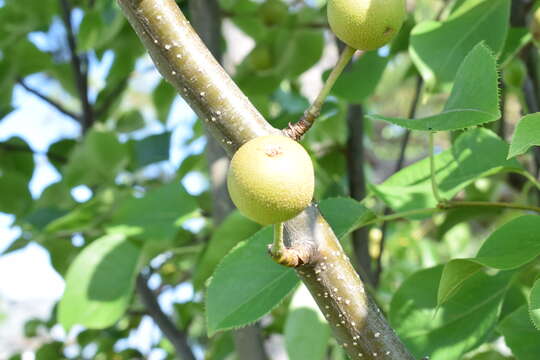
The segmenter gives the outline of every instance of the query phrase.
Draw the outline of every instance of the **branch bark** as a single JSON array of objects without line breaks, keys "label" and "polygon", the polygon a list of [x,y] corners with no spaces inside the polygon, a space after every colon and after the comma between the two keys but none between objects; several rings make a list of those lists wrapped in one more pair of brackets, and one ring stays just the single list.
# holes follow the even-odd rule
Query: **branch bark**
[{"label": "branch bark", "polygon": [[126,16],[147,49],[161,75],[174,87],[204,122],[212,135],[230,155],[244,143],[253,138],[271,133],[279,134],[278,130],[269,125],[223,69],[200,39],[174,1],[168,0],[157,2],[149,0],[118,0]]},{"label": "branch bark", "polygon": [[[228,193],[226,182],[229,160],[226,153],[212,136],[207,136],[206,156],[209,168],[209,172],[212,191],[212,217],[216,225],[221,223],[235,208]],[[222,60],[221,37],[221,14],[216,0],[190,0],[189,9],[193,26],[205,44],[220,64]],[[236,352],[239,360],[266,360],[267,356],[265,351],[263,338],[259,328],[256,324],[233,331]]]},{"label": "branch bark", "polygon": [[[219,65],[191,28],[173,0],[164,0],[157,2],[150,0],[119,0],[120,6],[153,58],[163,76],[177,88],[201,118],[205,119],[212,133],[229,153],[233,153],[243,143],[256,136],[279,132],[267,123]],[[296,268],[298,274],[313,295],[329,322],[336,338],[343,346],[351,359],[378,359],[383,355],[386,359],[407,360],[413,358],[367,295],[364,286],[329,226],[313,204],[298,216],[285,224],[285,243],[292,252],[304,255],[300,258],[302,265]]]},{"label": "branch bark", "polygon": [[136,280],[136,288],[141,300],[150,316],[158,326],[163,333],[171,343],[182,360],[196,360],[196,359],[187,341],[187,337],[185,333],[177,329],[175,325],[162,310],[154,294],[147,284],[147,279],[140,273]]}]

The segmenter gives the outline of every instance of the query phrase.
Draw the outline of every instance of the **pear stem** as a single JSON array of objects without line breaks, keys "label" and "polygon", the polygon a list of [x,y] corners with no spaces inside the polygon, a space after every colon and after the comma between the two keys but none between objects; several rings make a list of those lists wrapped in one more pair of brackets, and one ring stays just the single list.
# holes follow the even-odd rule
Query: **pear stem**
[{"label": "pear stem", "polygon": [[280,223],[274,224],[274,240],[272,245],[270,249],[270,253],[274,259],[278,259],[281,258],[284,252],[285,248],[283,236],[283,222],[278,222]]},{"label": "pear stem", "polygon": [[287,128],[283,130],[284,134],[298,141],[311,127],[320,114],[323,104],[337,80],[342,73],[356,51],[353,47],[347,46],[342,52],[336,65],[332,70],[323,87],[316,98],[310,106],[304,113],[301,119],[296,124],[290,124]]}]

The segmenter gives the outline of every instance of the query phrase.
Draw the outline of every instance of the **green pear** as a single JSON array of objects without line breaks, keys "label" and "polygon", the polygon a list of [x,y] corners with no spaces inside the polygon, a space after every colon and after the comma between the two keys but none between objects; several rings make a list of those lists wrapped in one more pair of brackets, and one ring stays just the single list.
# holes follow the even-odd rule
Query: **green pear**
[{"label": "green pear", "polygon": [[406,17],[406,0],[329,0],[327,10],[328,19],[331,29],[339,39],[351,47],[360,50],[367,51],[379,48],[390,42],[396,36]]},{"label": "green pear", "polygon": [[311,159],[307,152],[300,144],[288,137],[277,135],[269,135],[255,138],[242,145],[234,155],[231,161],[227,180],[228,190],[234,204],[245,216],[263,225],[276,224],[293,218],[309,205],[312,199],[314,191],[314,171]]}]

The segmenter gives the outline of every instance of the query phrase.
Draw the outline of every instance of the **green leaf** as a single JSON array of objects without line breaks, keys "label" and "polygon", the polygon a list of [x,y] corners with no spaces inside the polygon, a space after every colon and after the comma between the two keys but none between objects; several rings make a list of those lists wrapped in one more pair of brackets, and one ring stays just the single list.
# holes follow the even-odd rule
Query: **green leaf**
[{"label": "green leaf", "polygon": [[530,114],[523,117],[518,124],[512,139],[508,155],[508,159],[524,153],[532,146],[540,146],[540,113],[533,113],[535,114]]},{"label": "green leaf", "polygon": [[529,316],[527,306],[525,305],[520,308],[508,316],[504,318],[502,322],[498,325],[498,329],[504,337],[506,345],[511,349],[513,354],[520,360],[537,360],[540,353],[540,332],[533,325]]},{"label": "green leaf", "polygon": [[37,230],[42,231],[53,221],[65,215],[68,211],[55,207],[36,207],[23,219],[33,226]]},{"label": "green leaf", "polygon": [[116,125],[115,127],[117,132],[124,133],[128,133],[143,128],[145,125],[145,121],[140,111],[136,110],[131,110],[126,112],[119,116],[116,120]]},{"label": "green leaf", "polygon": [[44,344],[36,350],[35,355],[35,360],[47,360],[56,358],[57,359],[64,357],[63,351],[64,345],[61,341],[55,341],[48,343]]},{"label": "green leaf", "polygon": [[159,121],[164,124],[166,123],[174,101],[176,97],[177,93],[173,86],[164,80],[162,80],[157,86],[153,92],[152,96],[154,104],[158,117]]},{"label": "green leaf", "polygon": [[275,263],[268,254],[267,246],[272,242],[272,226],[263,229],[247,240],[236,246],[223,260],[214,273],[208,288],[206,300],[207,325],[208,335],[211,336],[218,331],[241,327],[254,322],[278,305],[291,291],[298,283],[298,279],[293,269],[281,266]]},{"label": "green leaf", "polygon": [[226,255],[230,250],[240,242],[250,237],[260,229],[260,225],[248,219],[239,212],[234,211],[215,229],[198,263],[193,276],[193,283],[195,288],[199,289],[203,287],[204,283],[211,275],[219,263]]},{"label": "green leaf", "polygon": [[319,61],[322,55],[324,46],[324,34],[322,30],[318,29],[311,29],[305,28],[295,30],[292,34],[289,32],[281,32],[280,37],[275,44],[275,49],[276,53],[280,54],[278,67],[279,71],[291,77],[296,77],[309,69]]},{"label": "green leaf", "polygon": [[62,232],[66,233],[75,232],[83,232],[97,227],[99,223],[103,221],[110,212],[116,200],[114,192],[111,190],[107,190],[101,192],[88,201],[74,207],[71,211],[64,215],[53,220],[46,226],[45,230],[47,233]]},{"label": "green leaf", "polygon": [[19,216],[24,214],[29,210],[32,203],[32,198],[28,188],[28,179],[26,178],[18,172],[14,171],[3,171],[0,169],[0,194],[0,212],[3,212]]},{"label": "green leaf", "polygon": [[349,102],[359,104],[365,101],[374,91],[387,65],[389,58],[380,56],[377,51],[363,53],[359,60],[353,63],[348,71],[343,74],[337,81],[332,90],[333,94],[346,100]]},{"label": "green leaf", "polygon": [[104,131],[93,128],[87,134],[82,143],[77,145],[70,155],[69,160],[64,170],[66,182],[72,186],[83,184],[90,185],[113,182],[117,174],[124,166],[127,162],[127,148],[125,144],[120,143],[115,132]]},{"label": "green leaf", "polygon": [[441,131],[458,130],[494,121],[500,118],[498,91],[498,76],[496,62],[489,49],[484,44],[479,44],[472,50],[463,61],[457,73],[451,94],[442,113],[426,117],[415,119],[394,118],[376,115],[370,115],[369,117],[376,120],[383,120],[412,130],[433,131]]},{"label": "green leaf", "polygon": [[77,257],[69,268],[66,278],[66,288],[58,309],[58,319],[65,329],[70,329],[74,324],[79,324],[88,328],[99,329],[113,325],[124,313],[130,301],[133,291],[135,278],[138,271],[138,264],[141,251],[139,246],[119,234],[108,235],[96,240],[84,249]]},{"label": "green leaf", "polygon": [[62,167],[63,167],[68,159],[71,152],[74,148],[77,143],[74,139],[62,139],[50,145],[47,151],[47,156],[50,163],[60,172]]},{"label": "green leaf", "polygon": [[485,352],[479,353],[470,358],[467,358],[467,360],[514,360],[513,356],[512,358],[511,358],[503,356],[503,355],[496,351],[489,351]]},{"label": "green leaf", "polygon": [[531,290],[530,296],[529,313],[532,321],[537,330],[540,330],[540,279],[537,279],[533,286]]},{"label": "green leaf", "polygon": [[12,137],[6,141],[0,142],[0,170],[2,171],[15,172],[24,177],[26,182],[30,181],[33,175],[35,165],[32,148],[20,137]]},{"label": "green leaf", "polygon": [[[489,130],[482,128],[478,128],[466,132],[459,136],[451,148],[435,156],[435,177],[439,186],[440,194],[443,198],[450,199],[460,191],[477,179],[502,172],[522,172],[524,168],[514,159],[506,161],[506,155],[508,151],[508,145]],[[402,211],[432,207],[436,206],[437,200],[433,197],[430,178],[430,160],[426,158],[402,170],[388,179],[383,184],[370,187],[377,195],[395,211]]]},{"label": "green leaf", "polygon": [[483,266],[479,264],[465,259],[454,259],[445,265],[439,284],[437,299],[437,306],[440,306],[446,302],[459,288],[465,281],[479,271]]},{"label": "green leaf", "polygon": [[231,19],[237,27],[241,30],[247,35],[251,37],[255,40],[260,40],[264,39],[265,35],[267,34],[267,30],[260,18],[252,16],[254,14],[241,14],[232,17]]},{"label": "green leaf", "polygon": [[516,218],[505,224],[492,233],[479,250],[474,260],[486,266],[504,270],[517,268],[535,259],[540,253],[540,241],[538,241],[538,234],[540,234],[540,216],[534,215],[527,215]]},{"label": "green leaf", "polygon": [[284,329],[285,345],[290,360],[319,360],[326,359],[326,355],[330,334],[330,329],[323,315],[320,311],[316,303],[305,286],[301,285],[296,291],[292,299]]},{"label": "green leaf", "polygon": [[80,51],[84,51],[97,50],[101,49],[117,36],[126,21],[117,5],[113,2],[103,2],[101,8],[90,11],[86,11],[79,28],[78,37],[78,45]]},{"label": "green leaf", "polygon": [[31,42],[27,40],[18,42],[11,55],[17,60],[12,63],[14,67],[13,71],[19,76],[22,77],[38,72],[44,71],[53,66],[52,65],[51,55],[47,52],[41,51]]},{"label": "green leaf", "polygon": [[132,142],[132,156],[136,167],[142,167],[154,163],[167,160],[169,159],[171,132],[165,132],[163,133],[149,136],[137,141]]},{"label": "green leaf", "polygon": [[139,237],[146,241],[171,239],[186,219],[193,215],[197,208],[197,205],[194,198],[188,194],[180,183],[173,182],[150,190],[142,197],[137,197],[133,196],[122,201],[118,204],[118,208],[112,218],[109,228],[110,231],[115,231],[115,228],[124,230],[126,227],[130,228],[130,233]]},{"label": "green leaf", "polygon": [[376,216],[373,212],[357,201],[351,198],[331,198],[320,201],[319,208],[324,217],[332,228],[337,238],[341,239],[348,234],[367,222],[376,218]]},{"label": "green leaf", "polygon": [[483,267],[489,267],[501,270],[508,270],[515,269],[528,263],[540,255],[540,245],[537,234],[540,233],[540,216],[526,215],[515,219],[505,224],[496,230],[486,239],[475,258],[465,259],[455,259],[449,262],[445,267],[440,281],[438,293],[438,305],[445,303],[463,284],[468,278],[476,273]]},{"label": "green leaf", "polygon": [[437,309],[437,285],[442,274],[442,265],[434,268],[422,270],[414,274],[406,280],[395,294],[392,300],[390,310],[390,322],[413,355],[418,358],[428,355],[433,360],[453,360],[458,359],[465,353],[480,345],[492,331],[496,323],[504,296],[512,274],[507,271],[494,276],[489,276],[481,272],[477,273],[469,278],[451,301]]},{"label": "green leaf", "polygon": [[505,46],[499,59],[499,62],[502,69],[506,66],[508,62],[512,60],[518,52],[530,42],[532,38],[531,34],[527,28],[518,28],[510,27],[508,33]]},{"label": "green leaf", "polygon": [[507,35],[510,11],[510,0],[467,0],[443,22],[428,21],[418,24],[411,33],[410,52],[412,59],[429,87],[446,83],[452,82],[461,61],[479,42],[483,41],[497,54],[502,50]]},{"label": "green leaf", "polygon": [[52,267],[61,275],[64,276],[72,263],[81,250],[73,245],[70,239],[66,238],[54,237],[47,237],[40,243],[48,251]]}]

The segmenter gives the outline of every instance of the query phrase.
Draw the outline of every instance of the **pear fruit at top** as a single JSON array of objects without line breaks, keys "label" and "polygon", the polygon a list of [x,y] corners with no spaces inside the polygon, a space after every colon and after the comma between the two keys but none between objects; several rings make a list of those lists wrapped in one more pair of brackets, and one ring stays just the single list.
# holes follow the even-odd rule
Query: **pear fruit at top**
[{"label": "pear fruit at top", "polygon": [[379,48],[390,42],[398,32],[402,25],[406,17],[406,0],[328,0],[327,14],[329,23],[332,30],[339,39],[351,47],[360,50],[367,51]]},{"label": "pear fruit at top", "polygon": [[311,159],[306,151],[300,144],[288,137],[277,135],[269,135],[255,138],[242,145],[237,151],[232,158],[228,174],[227,182],[229,193],[234,204],[247,217],[263,225],[275,224],[291,219],[299,213],[310,204],[314,191],[314,171]]}]

